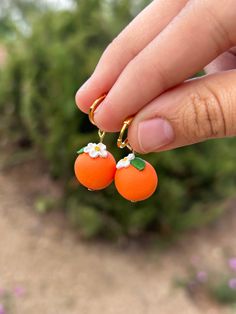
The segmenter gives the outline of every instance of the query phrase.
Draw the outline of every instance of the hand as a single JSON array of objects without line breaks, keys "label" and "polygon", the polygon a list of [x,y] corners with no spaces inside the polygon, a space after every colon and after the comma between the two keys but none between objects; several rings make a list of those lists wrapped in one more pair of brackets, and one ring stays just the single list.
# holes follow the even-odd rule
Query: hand
[{"label": "hand", "polygon": [[[236,45],[236,0],[219,1],[211,0],[155,0],[130,23],[105,50],[93,74],[77,93],[76,98],[77,104],[82,111],[87,112],[93,101],[103,94],[108,92],[107,97],[95,112],[95,121],[102,130],[109,131],[119,131],[124,120],[131,115],[136,115],[129,130],[129,141],[135,151],[143,153],[170,149],[199,142],[211,138],[216,138],[236,135],[236,69],[236,48],[232,48]],[[211,74],[199,79],[186,80],[204,67]]]}]

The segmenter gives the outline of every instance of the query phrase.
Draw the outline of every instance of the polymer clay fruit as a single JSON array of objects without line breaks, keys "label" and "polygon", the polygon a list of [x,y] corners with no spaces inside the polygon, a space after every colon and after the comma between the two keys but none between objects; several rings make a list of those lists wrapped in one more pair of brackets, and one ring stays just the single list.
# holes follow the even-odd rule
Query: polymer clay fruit
[{"label": "polymer clay fruit", "polygon": [[106,150],[106,146],[102,143],[97,144],[93,143],[89,143],[87,146],[78,151],[79,156],[77,158],[75,162],[74,168],[75,174],[79,182],[90,190],[100,190],[105,188],[111,184],[114,178],[116,170],[116,162],[112,154]]},{"label": "polymer clay fruit", "polygon": [[132,153],[118,162],[116,168],[117,168],[115,176],[115,185],[119,193],[126,199],[135,202],[144,200],[150,197],[155,191],[157,187],[158,183],[158,178],[155,170],[151,164],[136,156]]}]

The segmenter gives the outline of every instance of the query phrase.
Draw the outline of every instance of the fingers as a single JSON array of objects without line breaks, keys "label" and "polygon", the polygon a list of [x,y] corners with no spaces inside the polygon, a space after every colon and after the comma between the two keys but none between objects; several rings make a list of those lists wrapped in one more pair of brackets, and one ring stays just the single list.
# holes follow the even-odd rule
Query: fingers
[{"label": "fingers", "polygon": [[136,152],[146,153],[156,151],[167,150],[203,141],[209,139],[236,135],[236,70],[223,72],[217,74],[209,75],[199,79],[195,79],[184,83],[180,86],[165,93],[153,101],[138,113],[129,129],[129,142]]},{"label": "fingers", "polygon": [[77,104],[82,111],[87,112],[89,108],[94,100],[110,90],[113,85],[124,68],[149,42],[153,40],[182,8],[188,0],[180,0],[176,1],[170,0],[155,0],[131,22],[107,48],[101,58],[92,76],[78,92],[76,96],[76,100]]},{"label": "fingers", "polygon": [[[106,131],[118,131],[120,128],[125,118],[136,113],[153,99],[168,89],[184,81],[198,71],[224,51],[229,49],[232,45],[231,41],[220,21],[216,13],[211,13],[207,6],[209,3],[214,4],[214,1],[200,1],[196,0],[188,3],[179,14],[158,36],[127,65],[113,86],[104,102],[99,107],[95,120],[100,128]],[[225,12],[224,20],[228,18]]]},{"label": "fingers", "polygon": [[229,51],[222,54],[208,65],[205,68],[206,73],[208,74],[235,69],[236,69],[236,49],[234,48]]}]

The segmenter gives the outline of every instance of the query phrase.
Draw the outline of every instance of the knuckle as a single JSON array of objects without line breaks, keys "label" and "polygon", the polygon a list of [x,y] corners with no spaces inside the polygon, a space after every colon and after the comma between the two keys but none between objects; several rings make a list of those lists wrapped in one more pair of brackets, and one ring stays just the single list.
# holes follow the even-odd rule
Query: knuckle
[{"label": "knuckle", "polygon": [[[110,65],[114,65],[114,63],[122,68],[123,68],[124,64],[124,60],[129,59],[127,60],[132,60],[136,55],[136,51],[133,44],[129,44],[132,42],[127,34],[125,37],[123,34],[120,34],[112,40],[108,45],[104,51],[101,57],[100,62],[103,63],[109,63]],[[126,47],[126,55],[125,58],[123,52],[124,46],[124,44]]]},{"label": "knuckle", "polygon": [[[156,94],[159,94],[167,89],[171,86],[171,79],[169,79],[168,73],[162,65],[158,62],[152,62],[146,57],[142,57],[138,57],[130,61],[127,67],[127,74],[135,83],[139,92],[145,99],[149,97],[150,91],[152,87]],[[149,88],[150,89],[146,88],[148,83]]]},{"label": "knuckle", "polygon": [[102,54],[100,61],[103,61],[101,62],[105,61],[110,58],[117,44],[116,45],[117,40],[116,38],[111,41],[113,42],[110,42]]},{"label": "knuckle", "polygon": [[183,126],[185,131],[185,135],[188,140],[192,141],[210,138],[214,137],[213,138],[226,136],[226,124],[224,112],[219,98],[214,92],[210,91],[203,96],[197,93],[193,93],[189,95],[186,104],[183,114]]},{"label": "knuckle", "polygon": [[[211,35],[214,42],[216,46],[217,51],[221,52],[228,48],[233,46],[234,40],[232,36],[235,32],[232,32],[232,24],[236,24],[231,22],[235,19],[236,14],[232,14],[233,10],[220,10],[221,6],[216,6],[214,0],[204,1],[206,0],[195,0],[196,7],[197,6],[204,10],[205,14],[204,15],[205,22],[209,25],[212,25],[211,29],[213,30]],[[227,0],[229,8],[234,0]]]},{"label": "knuckle", "polygon": [[114,59],[116,60],[115,64],[121,64],[122,62],[122,54],[119,53],[120,41],[119,36],[117,36],[110,42],[102,54],[100,59],[99,61],[99,65],[103,67],[103,66],[107,66],[110,68],[113,64],[114,66]]}]

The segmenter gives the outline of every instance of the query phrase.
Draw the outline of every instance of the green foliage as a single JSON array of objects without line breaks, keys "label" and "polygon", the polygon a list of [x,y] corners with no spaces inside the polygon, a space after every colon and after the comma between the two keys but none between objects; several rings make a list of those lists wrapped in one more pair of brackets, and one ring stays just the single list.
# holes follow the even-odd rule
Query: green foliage
[{"label": "green foliage", "polygon": [[103,225],[103,221],[101,216],[99,214],[95,209],[94,207],[90,207],[86,206],[80,208],[80,210],[79,211],[77,207],[70,206],[69,213],[69,218],[73,226],[78,227],[83,236],[87,238],[90,238],[97,235],[98,233],[102,232]]},{"label": "green foliage", "polygon": [[35,211],[40,214],[44,214],[48,212],[52,209],[54,208],[55,204],[54,200],[50,197],[42,196],[44,197],[39,197],[35,202]]},{"label": "green foliage", "polygon": [[[91,74],[103,50],[116,34],[132,17],[143,4],[132,1],[79,0],[76,8],[72,11],[48,11],[35,18],[29,35],[23,35],[9,45],[9,62],[1,76],[0,93],[0,110],[2,119],[9,118],[9,128],[20,137],[30,140],[48,162],[52,176],[63,181],[65,186],[65,209],[71,221],[82,230],[86,236],[104,235],[116,237],[123,234],[136,236],[146,232],[168,235],[209,222],[224,209],[219,203],[234,191],[236,168],[234,147],[231,140],[213,141],[190,147],[148,156],[147,158],[156,168],[159,175],[160,186],[156,194],[145,202],[132,204],[122,199],[112,187],[100,192],[91,193],[74,183],[73,163],[79,148],[83,147],[89,142],[98,140],[96,130],[88,121],[87,116],[79,112],[74,103],[74,96],[78,88]],[[124,153],[115,148],[114,136],[108,135],[105,142],[118,159]]]},{"label": "green foliage", "polygon": [[[206,265],[201,265],[201,262],[205,264],[205,260],[201,260],[195,265],[189,265],[185,278],[177,278],[174,282],[174,287],[184,289],[187,294],[193,299],[197,302],[201,301],[203,295],[210,300],[226,306],[236,306],[236,289],[235,284],[236,280],[235,275],[235,269],[233,269],[229,266],[224,268],[227,264],[229,265],[229,259],[225,264],[220,266],[220,268],[213,268],[211,264],[206,267]],[[205,269],[205,271],[199,270],[201,269]]]},{"label": "green foliage", "polygon": [[1,41],[12,34],[16,29],[14,23],[6,16],[2,16],[4,17],[0,17],[0,35]]},{"label": "green foliage", "polygon": [[236,290],[230,288],[227,280],[223,280],[222,282],[218,283],[219,284],[215,286],[210,289],[210,292],[213,298],[215,299],[220,303],[227,305],[232,305],[236,304]]}]

